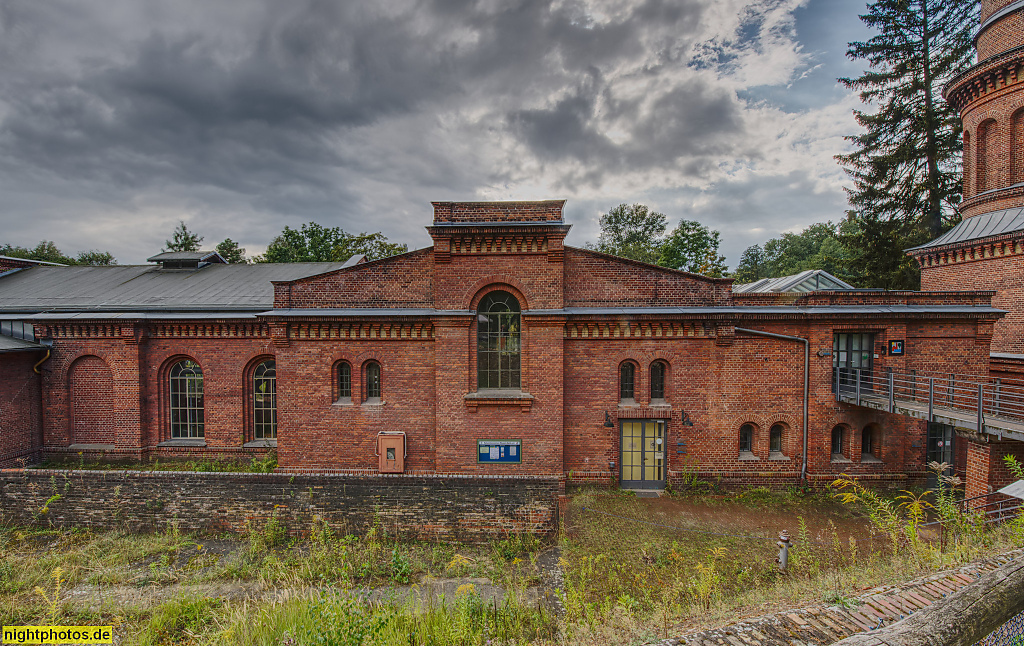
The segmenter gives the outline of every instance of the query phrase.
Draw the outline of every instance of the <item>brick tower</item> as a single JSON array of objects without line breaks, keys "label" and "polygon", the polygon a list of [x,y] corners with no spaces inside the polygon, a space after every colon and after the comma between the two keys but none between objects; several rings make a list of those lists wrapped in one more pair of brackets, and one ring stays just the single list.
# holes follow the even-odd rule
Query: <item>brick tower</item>
[{"label": "brick tower", "polygon": [[964,221],[944,235],[909,252],[922,264],[922,290],[992,289],[998,292],[993,305],[1009,311],[1009,315],[995,325],[991,352],[997,355],[1024,354],[1024,78],[1024,0],[982,0],[981,24],[976,36],[978,63],[949,83],[945,89],[945,99],[960,110],[963,124],[963,200],[960,209]]},{"label": "brick tower", "polygon": [[[994,290],[993,306],[1009,311],[1006,317],[994,324],[991,347],[990,374],[1006,388],[1020,390],[1024,376],[1024,77],[1024,0],[981,0],[981,23],[975,37],[978,63],[947,84],[944,91],[946,100],[959,110],[963,125],[963,200],[959,208],[963,221],[947,233],[909,252],[921,263],[922,290]],[[1013,480],[1002,459],[1007,453],[1024,460],[1024,441],[998,441],[992,435],[967,433],[967,496],[989,494]]]}]

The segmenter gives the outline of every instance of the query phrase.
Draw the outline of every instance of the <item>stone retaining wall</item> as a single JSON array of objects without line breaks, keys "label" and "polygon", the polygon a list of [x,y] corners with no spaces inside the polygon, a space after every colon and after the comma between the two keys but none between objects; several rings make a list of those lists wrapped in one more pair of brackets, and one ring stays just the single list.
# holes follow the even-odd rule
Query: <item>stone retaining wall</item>
[{"label": "stone retaining wall", "polygon": [[361,533],[377,522],[388,534],[472,541],[501,536],[509,532],[551,533],[556,529],[560,480],[557,476],[481,477],[434,475],[272,474],[10,469],[0,471],[0,522],[23,525],[109,529],[123,527],[141,531],[165,528],[176,523],[182,531],[244,531],[248,525],[261,527],[273,516],[285,524],[292,535],[305,533],[317,517],[341,532]]}]

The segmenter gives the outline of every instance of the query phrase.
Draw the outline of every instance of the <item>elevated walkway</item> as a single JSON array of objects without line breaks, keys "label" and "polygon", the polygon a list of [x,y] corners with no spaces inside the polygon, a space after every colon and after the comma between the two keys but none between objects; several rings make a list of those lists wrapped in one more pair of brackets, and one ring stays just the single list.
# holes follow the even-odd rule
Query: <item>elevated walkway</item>
[{"label": "elevated walkway", "polygon": [[941,375],[914,372],[908,373],[880,372],[857,369],[835,368],[833,375],[833,390],[837,401],[952,426],[961,431],[1002,440],[1024,441],[1024,381],[973,376]]}]

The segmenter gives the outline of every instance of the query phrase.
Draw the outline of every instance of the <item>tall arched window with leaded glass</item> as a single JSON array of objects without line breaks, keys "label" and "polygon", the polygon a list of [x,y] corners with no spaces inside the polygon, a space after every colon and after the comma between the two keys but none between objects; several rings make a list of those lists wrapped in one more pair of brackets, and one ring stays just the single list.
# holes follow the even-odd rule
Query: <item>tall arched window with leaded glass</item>
[{"label": "tall arched window with leaded glass", "polygon": [[169,371],[170,419],[171,438],[176,439],[204,438],[204,413],[203,374],[200,365],[191,359],[185,359],[174,364]]},{"label": "tall arched window with leaded glass", "polygon": [[485,296],[479,306],[477,316],[477,343],[478,389],[512,389],[517,390],[521,388],[521,311],[519,301],[511,294],[504,291],[493,291]]},{"label": "tall arched window with leaded glass", "polygon": [[276,439],[277,433],[276,378],[276,363],[273,359],[264,361],[257,365],[253,373],[253,399],[254,439]]}]

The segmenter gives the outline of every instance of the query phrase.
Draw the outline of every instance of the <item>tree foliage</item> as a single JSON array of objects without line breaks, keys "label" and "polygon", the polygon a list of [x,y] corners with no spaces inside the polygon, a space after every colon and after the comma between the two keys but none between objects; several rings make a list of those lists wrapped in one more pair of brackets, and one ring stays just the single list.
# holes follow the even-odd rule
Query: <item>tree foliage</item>
[{"label": "tree foliage", "polygon": [[712,277],[722,277],[727,268],[724,263],[725,257],[719,254],[720,232],[711,230],[697,221],[682,220],[662,243],[660,247],[659,265]]},{"label": "tree foliage", "polygon": [[[961,194],[960,160],[962,151],[961,124],[956,110],[939,96],[944,84],[971,65],[973,52],[972,31],[977,22],[975,0],[876,0],[860,18],[879,33],[866,42],[849,43],[848,57],[865,60],[870,68],[859,77],[838,79],[846,87],[859,91],[862,102],[871,108],[853,112],[865,132],[846,138],[856,146],[852,153],[837,156],[855,183],[847,194],[860,222],[845,239],[846,246],[871,255],[892,254],[888,259],[877,258],[871,273],[862,276],[868,286],[892,288],[916,288],[916,264],[902,252],[916,240],[935,238],[955,223]],[[894,241],[876,235],[905,236]]]},{"label": "tree foliage", "polygon": [[165,246],[164,250],[170,252],[195,252],[200,250],[200,244],[204,238],[190,231],[184,221],[180,221],[172,235],[172,239],[165,241]]},{"label": "tree foliage", "polygon": [[269,245],[265,254],[257,258],[257,262],[339,262],[347,260],[354,255],[365,254],[368,261],[408,252],[408,245],[390,243],[382,233],[368,233],[350,234],[338,227],[324,227],[314,222],[302,224],[298,231],[287,226]]},{"label": "tree foliage", "polygon": [[822,269],[843,280],[855,279],[855,273],[850,270],[850,254],[840,240],[840,227],[830,222],[812,224],[799,233],[786,233],[761,245],[755,245],[744,251],[734,276],[738,283],[752,282],[764,278],[786,276],[813,269]]},{"label": "tree foliage", "polygon": [[39,242],[33,249],[7,244],[0,246],[0,255],[19,258],[70,265],[114,265],[118,263],[111,253],[95,250],[83,251],[74,257],[66,256],[53,242],[44,240]]},{"label": "tree foliage", "polygon": [[600,217],[601,232],[597,245],[593,248],[597,251],[655,265],[660,257],[661,238],[667,227],[667,219],[664,214],[652,211],[646,205],[640,204],[619,204]]},{"label": "tree foliage", "polygon": [[248,261],[245,255],[245,248],[241,248],[238,243],[229,238],[227,238],[216,245],[215,249],[219,255],[225,259],[230,264],[246,264]]}]

